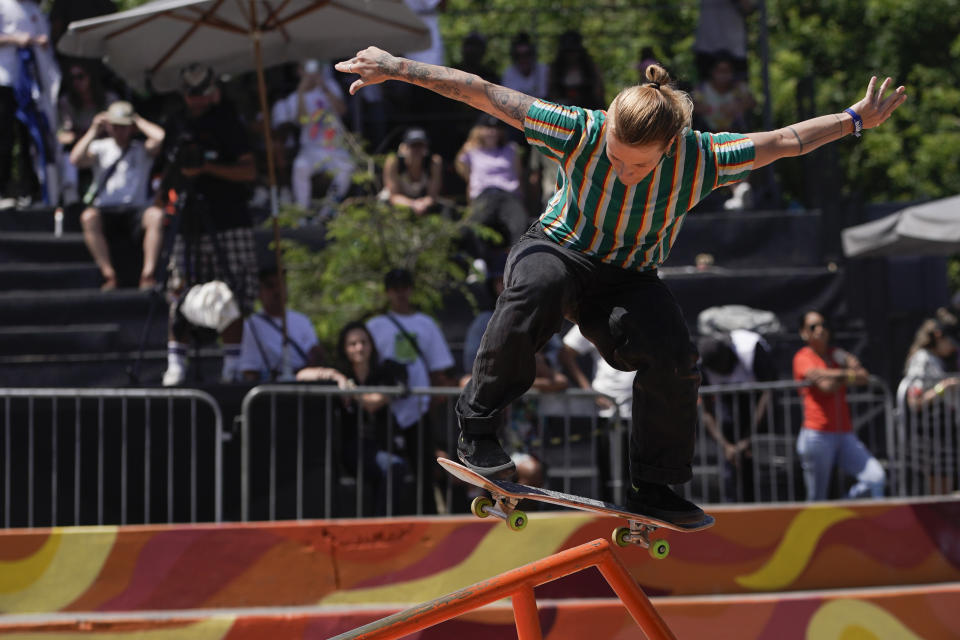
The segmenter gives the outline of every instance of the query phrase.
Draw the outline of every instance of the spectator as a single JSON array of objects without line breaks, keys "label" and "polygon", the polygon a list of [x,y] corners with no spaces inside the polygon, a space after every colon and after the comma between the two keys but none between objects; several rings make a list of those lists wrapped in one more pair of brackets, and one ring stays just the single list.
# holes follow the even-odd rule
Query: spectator
[{"label": "spectator", "polygon": [[745,18],[756,9],[756,0],[700,0],[700,8],[698,24],[693,48],[695,53],[697,69],[700,79],[707,78],[715,56],[721,52],[732,56],[735,73],[738,79],[745,79],[747,64],[747,42]]},{"label": "spectator", "polygon": [[[511,63],[503,73],[501,85],[535,97],[545,98],[548,92],[549,82],[549,66],[538,61],[536,49],[528,33],[520,32],[511,40],[510,55]],[[520,144],[525,144],[525,140],[522,132],[511,128],[508,132],[510,139]]]},{"label": "spectator", "polygon": [[[612,489],[615,483],[619,484],[621,478],[616,476],[613,456],[619,451],[619,468],[625,471],[627,467],[626,447],[619,443],[620,433],[612,430],[618,417],[629,425],[632,414],[633,384],[636,372],[617,370],[604,359],[594,344],[584,337],[578,326],[574,325],[563,337],[563,349],[560,354],[560,360],[579,388],[594,391],[598,394],[595,399],[600,419],[598,425],[600,433],[606,433],[610,436],[597,438],[598,467],[604,500],[613,501],[614,495]],[[579,356],[588,356],[593,363],[593,379],[588,378],[578,362]],[[618,438],[618,447],[611,446],[613,438]]]},{"label": "spectator", "polygon": [[[256,178],[255,159],[247,140],[244,126],[232,105],[223,100],[213,69],[195,62],[181,70],[181,94],[186,111],[174,117],[167,129],[168,157],[173,156],[167,172],[169,186],[183,203],[179,212],[178,233],[172,251],[168,287],[172,296],[184,295],[184,302],[195,286],[213,282],[226,283],[230,296],[221,290],[216,309],[208,307],[207,311],[222,311],[209,323],[221,337],[223,356],[221,382],[233,382],[238,377],[243,325],[242,316],[250,314],[257,294],[257,265],[251,218],[248,208],[249,187]],[[183,310],[183,303],[172,305],[167,369],[163,377],[164,386],[179,385],[185,381],[187,327],[177,321]]]},{"label": "spectator", "polygon": [[[402,488],[408,469],[406,461],[391,451],[396,448],[388,442],[390,432],[390,397],[381,393],[366,393],[355,396],[342,396],[338,407],[341,413],[342,443],[341,460],[347,470],[356,475],[359,471],[358,461],[362,460],[363,468],[373,476],[364,478],[365,487],[369,487],[375,502],[374,515],[387,515],[387,485],[392,485],[393,513],[413,512],[412,508],[401,507]],[[381,361],[372,335],[362,322],[350,322],[340,332],[337,344],[337,368],[311,366],[301,369],[297,374],[298,381],[333,381],[343,390],[359,386],[396,386],[406,384],[407,368],[390,359]]]},{"label": "spectator", "polygon": [[[0,208],[10,208],[18,203],[27,204],[40,192],[46,202],[53,202],[59,194],[55,171],[48,171],[56,162],[53,128],[56,124],[56,102],[60,81],[60,73],[50,45],[48,22],[38,4],[32,0],[0,0],[0,124],[0,193]],[[15,143],[19,146],[18,169],[21,183],[17,192],[12,184],[13,166],[13,151]],[[35,152],[36,167],[31,158],[30,148]]]},{"label": "spectator", "polygon": [[925,472],[926,493],[949,494],[955,489],[954,474],[946,471],[956,469],[957,428],[957,390],[960,386],[960,377],[948,374],[955,366],[958,349],[956,343],[937,320],[927,319],[919,327],[907,355],[901,388],[905,390],[910,426],[909,436],[920,459],[916,461]]},{"label": "spectator", "polygon": [[418,216],[440,209],[439,199],[442,183],[443,162],[439,154],[431,154],[428,139],[423,129],[410,127],[406,132],[397,152],[388,156],[384,165],[384,195],[392,205],[410,208]]},{"label": "spectator", "polygon": [[703,130],[714,132],[742,132],[748,130],[747,116],[756,103],[746,83],[736,79],[732,58],[724,53],[718,53],[714,59],[707,79],[699,84],[693,95],[694,103],[695,126]]},{"label": "spectator", "polygon": [[[755,501],[752,438],[763,427],[770,402],[770,391],[765,391],[758,394],[739,393],[705,396],[702,400],[702,415],[704,426],[718,444],[724,461],[725,497],[747,502]],[[759,333],[737,328],[724,337],[703,337],[698,343],[704,384],[716,385],[739,384],[773,381],[778,377],[769,346]]]},{"label": "spectator", "polygon": [[[163,237],[163,211],[156,207],[148,207],[148,188],[154,159],[161,149],[165,136],[162,128],[137,114],[130,103],[116,100],[104,111],[95,116],[90,127],[71,150],[70,162],[79,168],[93,167],[94,177],[84,201],[87,206],[81,215],[84,240],[104,279],[101,290],[111,290],[117,288],[117,275],[111,259],[104,228],[120,223],[127,231],[131,227],[143,230],[143,263],[139,281],[140,288],[145,290],[154,286],[156,268]],[[145,136],[145,143],[134,137],[138,134]]]},{"label": "spectator", "polygon": [[[485,114],[472,129],[466,141],[456,156],[455,165],[457,171],[468,183],[468,197],[470,204],[470,217],[472,221],[496,229],[503,238],[501,245],[511,245],[518,240],[529,225],[530,221],[521,197],[521,155],[517,144],[508,141],[503,126],[497,119]],[[489,247],[478,238],[473,238],[470,252],[476,258],[482,259],[489,263],[498,247]]]},{"label": "spectator", "polygon": [[325,172],[332,175],[321,212],[325,218],[333,214],[333,205],[343,199],[349,190],[355,165],[346,145],[345,131],[341,118],[346,110],[341,89],[330,73],[315,60],[306,60],[300,67],[300,82],[296,91],[274,105],[272,115],[273,127],[292,123],[300,128],[299,151],[293,163],[292,172],[293,195],[296,203],[306,211],[312,211],[312,180],[314,175]]},{"label": "spectator", "polygon": [[106,110],[109,105],[120,99],[115,93],[104,88],[98,73],[94,72],[95,66],[77,60],[68,63],[65,81],[62,85],[58,105],[59,125],[57,136],[59,144],[63,150],[64,159],[61,163],[62,188],[64,205],[72,204],[78,200],[80,191],[89,187],[89,175],[84,181],[79,179],[77,168],[69,160],[69,152],[82,135],[89,130],[96,115]]},{"label": "spectator", "polygon": [[428,64],[445,65],[445,50],[443,38],[439,26],[438,13],[446,7],[446,0],[404,0],[405,4],[418,15],[430,31],[431,41],[430,47],[424,50],[405,54],[407,58]]},{"label": "spectator", "polygon": [[[386,274],[384,283],[388,302],[387,312],[372,318],[366,323],[382,361],[390,358],[406,366],[408,383],[411,388],[433,386],[455,386],[455,381],[445,373],[455,364],[452,355],[440,328],[433,319],[413,308],[411,298],[414,283],[412,274],[406,269],[393,269]],[[410,396],[393,401],[391,408],[400,432],[398,436],[401,443],[396,450],[405,456],[415,474],[423,479],[421,496],[424,512],[430,513],[435,511],[432,483],[435,442],[434,425],[429,414],[430,400],[429,396]]]},{"label": "spectator", "polygon": [[[694,103],[694,126],[699,129],[714,132],[742,132],[748,130],[747,116],[756,103],[746,83],[736,78],[732,58],[724,52],[720,52],[714,56],[708,80],[700,83],[693,95]],[[749,181],[742,181],[730,187],[730,197],[722,204],[725,210],[742,210],[752,208],[752,191]]]},{"label": "spectator", "polygon": [[546,64],[538,62],[536,48],[527,32],[520,32],[512,40],[510,50],[511,63],[503,73],[501,84],[506,87],[522,92],[535,97],[545,98],[548,92],[549,84],[549,68]]},{"label": "spectator", "polygon": [[817,311],[809,311],[804,316],[800,335],[806,344],[794,356],[793,365],[794,379],[808,384],[799,390],[803,400],[804,421],[797,443],[797,450],[801,459],[808,500],[823,500],[827,498],[831,475],[835,466],[856,478],[856,483],[849,489],[848,496],[854,498],[869,495],[882,498],[886,479],[884,470],[853,432],[846,392],[847,385],[865,384],[868,380],[868,373],[855,356],[830,344],[831,334],[824,316]]},{"label": "spectator", "polygon": [[[480,346],[481,339],[493,314],[492,309],[495,305],[497,299],[504,289],[504,279],[505,255],[501,255],[489,265],[486,280],[486,291],[489,301],[486,309],[479,311],[469,325],[464,339],[463,358],[462,362],[464,372],[472,371],[475,359]],[[461,380],[461,385],[466,383]]]},{"label": "spectator", "polygon": [[584,46],[580,32],[576,30],[569,30],[560,35],[557,54],[550,68],[550,77],[549,96],[551,100],[562,104],[575,105],[590,109],[602,109],[606,107],[602,74],[592,57]]},{"label": "spectator", "polygon": [[[250,382],[272,381],[282,378],[287,371],[298,372],[304,368],[318,365],[324,361],[323,351],[318,342],[315,330],[309,318],[301,313],[285,308],[287,297],[285,281],[274,266],[259,270],[259,299],[263,309],[258,313],[252,314],[245,320],[242,337],[239,369],[244,380]],[[289,346],[285,355],[283,341],[283,321],[284,311],[286,316],[286,333]],[[285,364],[284,357],[289,358]]]},{"label": "spectator", "polygon": [[485,60],[487,52],[487,37],[475,30],[469,33],[461,42],[460,61],[455,68],[465,72],[474,74],[489,82],[499,82],[499,75]]}]

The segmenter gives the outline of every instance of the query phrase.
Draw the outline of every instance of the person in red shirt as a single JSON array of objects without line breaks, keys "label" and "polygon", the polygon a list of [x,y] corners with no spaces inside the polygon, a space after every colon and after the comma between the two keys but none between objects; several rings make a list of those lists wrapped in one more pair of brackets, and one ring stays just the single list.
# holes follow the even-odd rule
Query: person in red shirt
[{"label": "person in red shirt", "polygon": [[852,430],[849,408],[846,397],[846,385],[866,384],[869,374],[855,356],[830,344],[830,332],[824,317],[820,312],[810,311],[805,314],[799,336],[807,343],[794,356],[793,365],[794,379],[809,384],[799,390],[803,400],[804,423],[798,438],[797,449],[802,465],[808,500],[823,500],[827,498],[831,473],[836,465],[858,480],[848,492],[848,497],[855,498],[869,494],[874,497],[883,497],[886,478],[885,471]]}]

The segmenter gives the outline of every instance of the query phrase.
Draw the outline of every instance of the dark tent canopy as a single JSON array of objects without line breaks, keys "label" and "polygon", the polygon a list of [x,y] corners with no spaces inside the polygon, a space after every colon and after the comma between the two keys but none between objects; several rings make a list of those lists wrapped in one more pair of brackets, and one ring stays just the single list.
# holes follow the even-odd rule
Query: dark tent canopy
[{"label": "dark tent canopy", "polygon": [[850,227],[842,231],[842,241],[844,253],[847,257],[924,256],[944,256],[960,253],[960,195],[908,207],[878,220]]}]

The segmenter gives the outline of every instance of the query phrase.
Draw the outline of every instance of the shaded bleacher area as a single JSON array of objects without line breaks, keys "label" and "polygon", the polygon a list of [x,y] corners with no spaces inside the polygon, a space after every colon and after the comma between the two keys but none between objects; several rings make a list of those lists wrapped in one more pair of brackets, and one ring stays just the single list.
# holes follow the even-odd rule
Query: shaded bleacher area
[{"label": "shaded bleacher area", "polygon": [[[687,218],[672,253],[661,273],[678,299],[693,331],[698,313],[713,305],[740,304],[775,312],[785,328],[782,333],[768,336],[781,376],[789,379],[792,354],[802,345],[796,331],[803,311],[820,308],[835,320],[837,342],[860,357],[869,370],[896,386],[912,333],[922,316],[947,301],[945,260],[937,258],[872,259],[842,263],[824,247],[833,242],[825,231],[826,222],[820,211],[693,211]],[[116,258],[121,288],[101,293],[101,278],[82,240],[77,209],[66,209],[61,236],[54,235],[54,214],[51,208],[33,207],[0,212],[0,386],[121,386],[158,384],[165,366],[166,306],[160,299],[146,333],[145,354],[136,381],[127,374],[135,361],[151,307],[151,294],[135,289],[141,257],[138,244],[121,237],[111,237],[111,252]],[[472,312],[467,302],[451,293],[437,316],[458,361]],[[220,359],[209,345],[200,349],[199,378],[190,382],[215,382]],[[321,226],[284,230],[284,235],[319,249],[324,243]],[[271,232],[264,228],[256,231],[262,262],[270,261]],[[711,266],[696,266],[698,254],[711,254]],[[868,217],[875,217],[891,207],[879,207]],[[481,283],[475,287],[481,300],[486,294]]]}]

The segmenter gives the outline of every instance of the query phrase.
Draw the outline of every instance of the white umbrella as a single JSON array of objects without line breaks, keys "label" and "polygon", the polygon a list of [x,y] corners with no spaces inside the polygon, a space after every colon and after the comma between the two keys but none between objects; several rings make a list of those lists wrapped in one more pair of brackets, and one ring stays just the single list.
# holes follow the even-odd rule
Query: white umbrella
[{"label": "white umbrella", "polygon": [[192,62],[204,62],[220,73],[240,72],[308,58],[329,59],[354,55],[358,49],[370,44],[397,51],[423,49],[430,45],[429,29],[401,0],[156,0],[131,10],[71,23],[57,45],[59,52],[74,56],[100,58],[129,84],[142,88],[148,78],[158,91],[177,90],[179,69]]},{"label": "white umbrella", "polygon": [[[328,59],[351,56],[367,44],[375,44],[387,50],[419,50],[429,47],[431,40],[428,28],[401,0],[156,0],[134,9],[71,23],[57,44],[58,51],[72,56],[99,58],[132,86],[144,87],[147,79],[158,92],[178,89],[180,68],[194,62],[209,64],[218,74],[256,70],[260,104],[263,117],[271,207],[278,267],[281,263],[276,182],[268,106],[263,71],[264,67],[309,58]],[[286,344],[285,313],[282,328]]]}]

